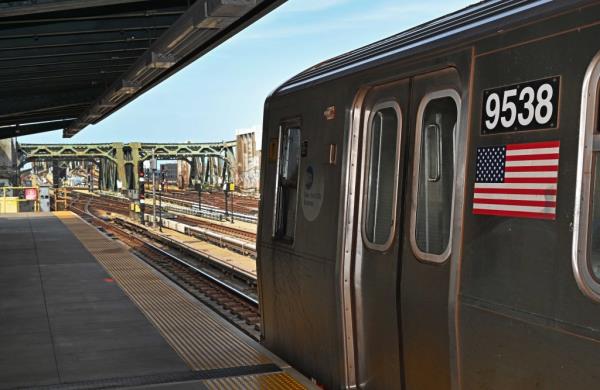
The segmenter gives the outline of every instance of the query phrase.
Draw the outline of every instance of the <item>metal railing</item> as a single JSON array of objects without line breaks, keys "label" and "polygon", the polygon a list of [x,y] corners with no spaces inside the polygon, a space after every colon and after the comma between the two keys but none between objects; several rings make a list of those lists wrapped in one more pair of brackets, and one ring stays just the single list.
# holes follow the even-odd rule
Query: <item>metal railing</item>
[{"label": "metal railing", "polygon": [[38,196],[39,190],[37,187],[14,187],[4,186],[0,188],[0,213],[14,213],[30,211],[39,211],[39,200]]}]

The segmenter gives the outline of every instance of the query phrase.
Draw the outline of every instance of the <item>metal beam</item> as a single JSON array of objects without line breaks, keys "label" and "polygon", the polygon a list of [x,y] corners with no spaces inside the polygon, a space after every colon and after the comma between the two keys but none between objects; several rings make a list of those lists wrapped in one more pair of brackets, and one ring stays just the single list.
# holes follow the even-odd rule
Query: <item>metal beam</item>
[{"label": "metal beam", "polygon": [[[25,97],[30,96],[47,95],[49,100],[55,95],[68,91],[83,91],[91,89],[100,88],[104,85],[100,84],[95,84],[88,81],[82,82],[75,82],[69,85],[67,89],[64,84],[59,84],[45,83],[43,90],[33,90],[33,86],[25,90],[20,90],[12,88],[2,88],[3,95],[1,100],[5,100],[11,96],[20,96]],[[51,101],[47,100],[50,105]],[[14,111],[22,111],[18,109]]]},{"label": "metal beam", "polygon": [[0,118],[0,121],[8,122],[12,124],[13,120],[5,118],[12,118],[17,117],[22,119],[28,116],[33,116],[37,115],[46,116],[50,114],[58,115],[61,117],[68,116],[69,113],[72,112],[82,111],[88,105],[85,103],[81,103],[77,104],[58,106],[50,108],[44,108],[37,111],[32,111],[9,116],[4,118]]},{"label": "metal beam", "polygon": [[[29,162],[42,161],[80,161],[94,159],[100,160],[105,176],[102,180],[106,189],[115,190],[117,185],[117,179],[122,185],[122,189],[137,189],[138,183],[137,177],[138,169],[143,162],[151,158],[153,154],[160,160],[186,160],[197,158],[204,162],[202,168],[204,176],[209,178],[208,182],[217,185],[221,183],[223,177],[233,177],[232,171],[236,166],[233,150],[237,146],[235,141],[216,143],[186,143],[182,144],[170,143],[141,143],[81,144],[18,144],[19,167]],[[133,168],[133,177],[127,177],[128,165]]]},{"label": "metal beam", "polygon": [[19,1],[14,1],[0,4],[0,18],[11,17],[26,15],[66,11],[70,11],[78,9],[135,3],[149,2],[151,0],[23,0]]},{"label": "metal beam", "polygon": [[129,150],[139,149],[139,153],[140,161],[150,160],[153,149],[158,159],[182,159],[190,157],[218,156],[229,157],[226,153],[230,153],[236,146],[236,140],[218,143],[124,143],[82,144],[19,144],[18,149],[21,154],[27,158],[35,159],[41,157],[50,157],[60,159],[66,157],[85,157],[108,158],[114,160],[113,156],[117,153],[115,149],[117,147]]},{"label": "metal beam", "polygon": [[[38,123],[54,122],[58,121],[75,119],[77,115],[82,111],[80,110],[59,110],[55,111],[40,113],[31,113],[18,117],[11,117],[0,120],[0,132],[3,132],[2,128],[19,125],[24,126],[28,126],[29,124]],[[60,128],[53,128],[48,131],[58,129]]]},{"label": "metal beam", "polygon": [[7,40],[0,39],[0,51],[17,50],[39,50],[43,48],[48,48],[71,47],[97,45],[103,44],[126,43],[137,41],[141,41],[150,42],[156,40],[162,33],[165,29],[155,29],[151,30],[140,30],[107,32],[92,34],[79,34],[57,35],[41,37],[37,36],[24,37]]},{"label": "metal beam", "polygon": [[44,65],[15,68],[0,68],[0,76],[16,77],[33,76],[51,76],[56,74],[82,71],[83,68],[86,71],[99,71],[97,72],[116,70],[125,70],[131,65],[131,60],[106,60],[102,62],[91,62],[84,66],[80,64],[71,64],[69,63],[53,65],[51,69]]},{"label": "metal beam", "polygon": [[41,15],[32,15],[28,18],[24,17],[10,18],[0,18],[0,26],[9,25],[26,25],[44,23],[53,23],[67,21],[95,21],[101,23],[105,21],[121,18],[134,17],[151,17],[156,15],[171,16],[177,17],[184,13],[187,8],[187,4],[181,5],[182,2],[187,2],[187,0],[152,0],[158,5],[151,8],[146,7],[142,4],[134,8],[135,4],[120,6],[125,8],[116,9],[113,7],[95,8],[91,13],[84,9],[80,11],[73,11],[58,13],[48,13]]},{"label": "metal beam", "polygon": [[89,80],[92,85],[94,80],[97,83],[102,80],[112,81],[116,76],[122,73],[118,69],[106,70],[100,69],[102,70],[82,70],[66,72],[61,74],[31,75],[24,75],[21,77],[0,77],[0,86],[19,84],[19,89],[23,89],[23,85],[28,85],[24,82],[33,82],[35,85],[41,82],[45,83],[49,80],[68,83],[66,84],[71,85],[74,80]]},{"label": "metal beam", "polygon": [[0,41],[9,39],[31,37],[46,37],[79,34],[93,35],[93,34],[109,32],[124,32],[151,29],[168,29],[174,20],[178,18],[183,11],[179,13],[157,14],[153,12],[147,13],[141,13],[140,15],[122,16],[113,15],[110,19],[98,21],[93,19],[75,20],[55,21],[51,23],[2,23],[0,18],[0,25],[2,28],[2,33],[0,36]]},{"label": "metal beam", "polygon": [[87,66],[84,64],[90,64],[109,63],[112,61],[119,63],[122,61],[131,63],[137,59],[137,57],[134,53],[123,55],[108,56],[104,53],[98,53],[84,57],[64,58],[64,57],[59,60],[50,57],[34,61],[30,61],[27,59],[16,60],[5,64],[0,61],[0,72],[4,69],[12,69],[36,67],[48,67],[52,69],[57,65],[75,65],[80,64],[83,66]]},{"label": "metal beam", "polygon": [[102,87],[98,87],[66,92],[62,91],[52,94],[23,95],[10,97],[3,96],[0,100],[0,118],[8,116],[18,116],[33,111],[38,111],[44,109],[52,109],[58,107],[83,103],[89,103],[97,93],[101,91]]},{"label": "metal beam", "polygon": [[129,42],[124,39],[122,42],[102,43],[97,43],[90,47],[90,45],[77,45],[60,47],[38,48],[34,50],[24,49],[12,49],[0,51],[0,61],[4,62],[21,59],[56,58],[60,57],[92,55],[98,53],[107,53],[111,55],[121,52],[136,51],[144,51],[148,48],[149,44],[148,40],[137,41],[137,40]]},{"label": "metal beam", "polygon": [[39,82],[35,80],[25,81],[15,85],[5,84],[0,87],[2,93],[11,96],[15,96],[31,91],[43,89],[43,93],[52,94],[64,90],[72,90],[92,88],[99,86],[104,86],[110,83],[115,78],[114,75],[106,74],[99,74],[93,77],[86,77],[82,78],[74,77],[69,80],[61,79],[44,80],[42,87]]},{"label": "metal beam", "polygon": [[72,119],[68,120],[64,120],[48,122],[44,123],[40,123],[21,125],[6,127],[0,127],[0,139],[9,138],[20,136],[29,135],[44,132],[64,129],[69,126],[72,121]]}]

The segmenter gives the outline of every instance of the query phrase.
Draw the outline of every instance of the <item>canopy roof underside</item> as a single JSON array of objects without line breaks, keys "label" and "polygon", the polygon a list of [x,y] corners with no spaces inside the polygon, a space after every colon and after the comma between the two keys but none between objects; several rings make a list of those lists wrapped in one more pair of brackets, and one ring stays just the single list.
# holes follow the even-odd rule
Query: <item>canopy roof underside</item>
[{"label": "canopy roof underside", "polygon": [[63,129],[64,137],[70,137],[89,124],[96,123],[252,23],[285,1],[281,0],[0,0],[0,138]]}]

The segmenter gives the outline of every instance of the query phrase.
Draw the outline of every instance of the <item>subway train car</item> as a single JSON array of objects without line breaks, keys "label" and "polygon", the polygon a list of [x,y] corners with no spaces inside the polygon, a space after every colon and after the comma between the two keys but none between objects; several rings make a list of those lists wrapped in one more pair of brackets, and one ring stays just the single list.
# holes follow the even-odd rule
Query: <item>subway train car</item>
[{"label": "subway train car", "polygon": [[258,261],[263,344],[326,388],[407,389],[600,389],[600,134],[598,113],[600,74],[600,0],[491,0],[480,3],[399,34],[316,65],[277,88],[265,103]]}]

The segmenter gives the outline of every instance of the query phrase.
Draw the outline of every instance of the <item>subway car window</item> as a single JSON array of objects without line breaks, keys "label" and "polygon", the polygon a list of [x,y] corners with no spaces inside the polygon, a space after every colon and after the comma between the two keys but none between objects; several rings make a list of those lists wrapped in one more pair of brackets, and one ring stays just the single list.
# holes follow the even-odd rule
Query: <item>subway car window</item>
[{"label": "subway car window", "polygon": [[576,282],[581,291],[590,298],[600,302],[600,108],[600,93],[599,89],[600,79],[600,51],[593,59],[587,70],[582,92],[580,137],[574,219],[573,242],[573,269]]},{"label": "subway car window", "polygon": [[[600,281],[600,160],[599,151],[596,146],[593,147],[592,162],[593,170],[591,187],[592,191],[591,202],[591,217],[589,229],[590,233],[589,266],[593,276],[595,277],[596,281]],[[600,137],[600,107],[596,106],[596,118],[593,138],[595,139]],[[595,95],[598,96],[598,90]]]},{"label": "subway car window", "polygon": [[395,221],[395,217],[398,159],[398,144],[400,137],[400,120],[399,107],[392,103],[385,103],[375,107],[369,123],[368,134],[368,141],[365,192],[365,200],[364,235],[368,246],[377,249],[385,249],[392,239]]},{"label": "subway car window", "polygon": [[591,270],[596,279],[600,281],[600,161],[597,151],[593,158],[593,165],[594,169],[592,183],[592,214],[590,230],[591,235],[590,256],[589,260]]},{"label": "subway car window", "polygon": [[298,187],[298,177],[300,153],[300,127],[288,127],[281,130],[279,140],[280,144],[279,148],[277,186],[276,191],[276,204],[274,230],[274,238],[292,242],[293,241],[296,218]]},{"label": "subway car window", "polygon": [[450,96],[425,100],[420,127],[420,150],[417,171],[416,214],[414,220],[414,244],[423,259],[434,260],[428,255],[443,256],[449,248],[450,238],[455,165],[454,144],[458,110],[456,101]]}]

